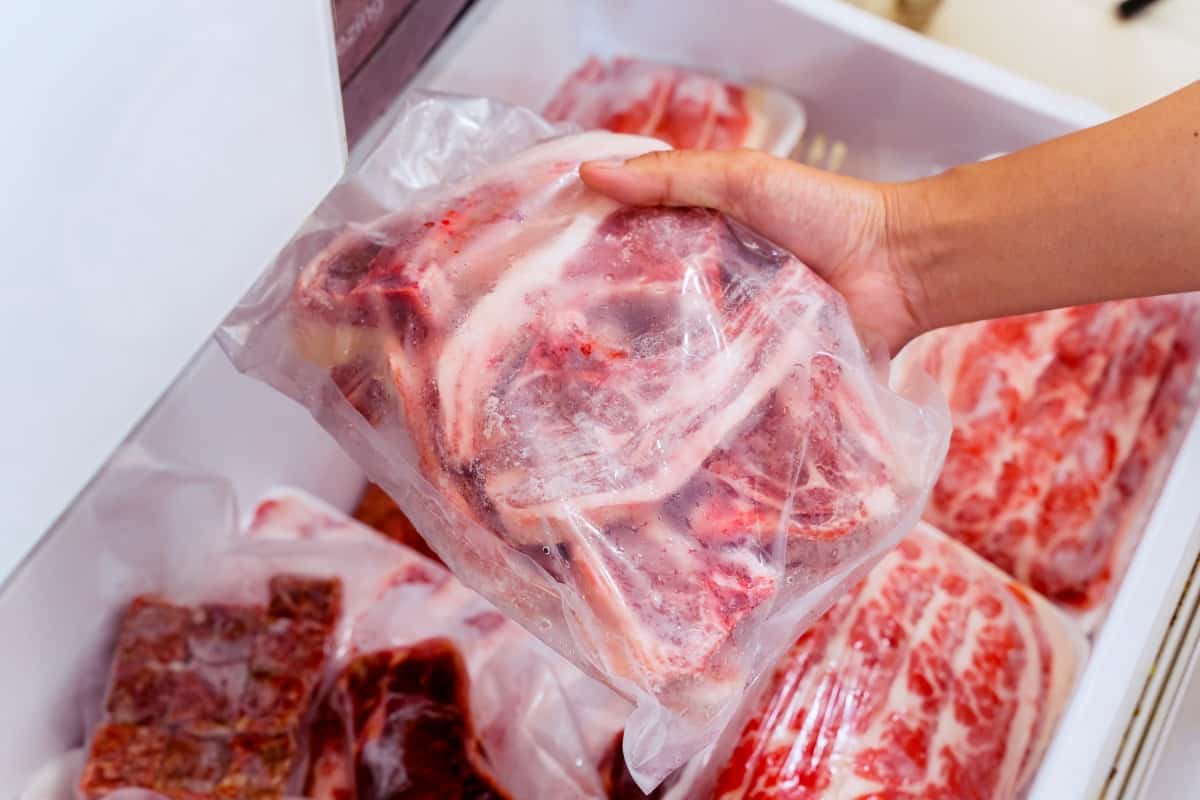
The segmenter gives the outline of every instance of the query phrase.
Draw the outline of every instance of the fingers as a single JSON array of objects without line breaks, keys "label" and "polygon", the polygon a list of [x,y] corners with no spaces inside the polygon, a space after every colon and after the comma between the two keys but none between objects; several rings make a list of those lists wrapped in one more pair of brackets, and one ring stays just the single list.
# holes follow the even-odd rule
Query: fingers
[{"label": "fingers", "polygon": [[620,202],[636,205],[700,206],[722,211],[790,251],[827,279],[834,280],[841,264],[861,262],[864,253],[877,245],[882,232],[881,196],[877,187],[848,177],[834,175],[756,151],[700,151],[676,150],[650,153],[624,162],[587,162],[580,167],[581,179],[591,188]]},{"label": "fingers", "polygon": [[581,177],[588,186],[620,202],[637,205],[695,206],[713,208],[737,216],[742,209],[759,204],[758,189],[766,169],[762,161],[775,162],[771,157],[750,151],[712,151],[675,150],[650,153],[624,162],[587,162],[580,168]]},{"label": "fingers", "polygon": [[723,212],[787,247],[794,235],[797,214],[806,211],[809,178],[807,168],[757,151],[700,151],[678,150],[651,153],[623,162],[589,162],[582,165],[579,175],[588,186],[620,202],[636,205],[695,206],[710,208]]}]

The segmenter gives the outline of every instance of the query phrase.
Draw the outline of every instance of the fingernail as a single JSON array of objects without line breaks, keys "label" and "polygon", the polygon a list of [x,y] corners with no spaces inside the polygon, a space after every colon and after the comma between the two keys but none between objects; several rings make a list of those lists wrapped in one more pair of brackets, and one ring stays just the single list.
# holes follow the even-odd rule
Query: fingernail
[{"label": "fingernail", "polygon": [[621,159],[603,159],[587,162],[586,165],[591,169],[605,171],[613,171],[621,169],[625,166],[625,160]]}]

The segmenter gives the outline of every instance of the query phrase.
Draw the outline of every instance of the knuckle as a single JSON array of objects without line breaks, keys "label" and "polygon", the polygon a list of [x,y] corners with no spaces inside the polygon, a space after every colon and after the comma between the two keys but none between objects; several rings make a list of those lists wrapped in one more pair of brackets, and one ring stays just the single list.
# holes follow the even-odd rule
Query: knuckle
[{"label": "knuckle", "polygon": [[754,151],[742,150],[732,153],[725,163],[722,193],[728,205],[728,211],[736,216],[744,218],[752,205],[769,197],[769,185],[771,178],[771,165],[769,159],[764,154]]}]

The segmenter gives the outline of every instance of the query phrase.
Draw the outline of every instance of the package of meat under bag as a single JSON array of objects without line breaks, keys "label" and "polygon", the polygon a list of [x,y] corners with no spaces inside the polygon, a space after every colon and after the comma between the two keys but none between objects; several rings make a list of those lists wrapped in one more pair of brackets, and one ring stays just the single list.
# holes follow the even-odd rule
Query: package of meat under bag
[{"label": "package of meat under bag", "polygon": [[1102,303],[952,327],[921,336],[902,354],[903,368],[916,367],[934,376],[949,397],[954,431],[948,457],[925,515],[931,522],[1071,612],[1089,631],[1098,625],[1120,581],[1196,407],[1200,358],[1200,293]]},{"label": "package of meat under bag", "polygon": [[689,797],[716,800],[770,800],[797,797],[842,800],[868,797],[1014,799],[1028,791],[1088,654],[1084,638],[1073,622],[1039,594],[1016,582],[952,539],[923,522],[869,572],[862,582],[842,598],[788,650],[724,734],[703,771],[689,785]]},{"label": "package of meat under bag", "polygon": [[[349,637],[315,708],[309,733],[309,762],[303,795],[319,800],[387,798],[404,795],[494,798],[562,797],[622,800],[645,797],[620,787],[624,772],[619,750],[622,727],[632,707],[611,689],[588,677],[466,587],[442,567],[404,546],[388,544],[390,565],[365,604],[351,615]],[[352,520],[301,493],[285,490],[263,500],[253,512],[249,536],[336,542],[376,536]]]},{"label": "package of meat under bag", "polygon": [[58,792],[27,797],[121,798],[139,794],[162,798],[227,797],[279,798],[298,793],[307,757],[307,721],[329,668],[346,646],[350,612],[371,599],[365,588],[386,578],[388,546],[381,540],[321,542],[258,541],[238,532],[233,488],[218,477],[158,463],[134,450],[121,453],[82,504],[98,539],[111,547],[91,573],[96,581],[97,621],[104,638],[82,644],[92,664],[78,680],[86,747],[81,768],[67,786],[60,780]]},{"label": "package of meat under bag", "polygon": [[[132,536],[147,545],[133,550],[116,549],[94,573],[111,599],[111,633],[86,646],[95,664],[79,677],[86,746],[51,763],[31,780],[22,800],[155,800],[187,798],[390,797],[404,792],[448,794],[469,779],[477,797],[576,797],[597,800],[634,800],[618,749],[629,702],[575,668],[428,559],[371,531],[317,500],[285,489],[264,498],[238,526],[231,487],[217,477],[141,461],[108,470],[99,497],[88,498],[97,535],[109,541]],[[363,715],[342,717],[347,708]]]},{"label": "package of meat under bag", "polygon": [[[600,132],[546,138],[546,124],[527,112],[472,100],[423,96],[409,100],[366,176],[350,174],[228,319],[220,339],[235,363],[303,403],[401,507],[452,572],[570,660],[635,702],[623,745],[633,776],[647,790],[711,741],[735,709],[746,685],[852,580],[914,525],[945,450],[947,426],[942,400],[917,381],[895,388],[863,349],[840,297],[794,257],[713,211],[622,207],[585,189],[576,172],[581,160],[630,156],[666,146],[657,140]],[[431,123],[470,152],[488,152],[490,165],[464,175],[450,147],[435,151],[451,178],[439,183],[426,148]],[[407,194],[386,182],[386,163],[405,176],[410,158],[422,161],[432,185]],[[368,217],[342,198],[388,195],[393,212]]]},{"label": "package of meat under bag", "polygon": [[598,129],[657,137],[679,149],[722,149],[753,148],[786,158],[798,145],[805,128],[805,113],[796,98],[770,87],[743,85],[695,70],[620,56],[606,61],[592,57],[568,77],[543,112],[547,119],[573,122],[585,129]]}]

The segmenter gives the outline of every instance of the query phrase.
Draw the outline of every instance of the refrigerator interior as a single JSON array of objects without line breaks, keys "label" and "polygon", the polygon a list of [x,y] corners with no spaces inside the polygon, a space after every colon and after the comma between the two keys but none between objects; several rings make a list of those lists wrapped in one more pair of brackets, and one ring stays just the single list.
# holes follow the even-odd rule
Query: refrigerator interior
[{"label": "refrigerator interior", "polygon": [[[1088,105],[1050,92],[848,7],[823,1],[749,0],[738,5],[737,25],[731,25],[723,0],[694,0],[681,15],[679,0],[600,0],[562,4],[553,0],[478,0],[413,81],[419,87],[496,97],[540,108],[557,86],[587,55],[623,53],[695,65],[743,79],[765,81],[796,94],[805,105],[810,129],[848,144],[847,172],[868,178],[907,179],[1026,145],[1102,119],[1104,114]],[[99,606],[107,553],[139,553],[153,582],[156,549],[153,522],[133,516],[121,541],[100,541],[90,534],[87,498],[112,477],[102,471],[0,590],[0,640],[21,643],[0,660],[0,682],[23,690],[6,697],[0,769],[0,797],[14,797],[35,767],[82,740],[81,714],[76,689],[89,652],[109,636],[117,609]],[[1196,555],[1200,494],[1188,489],[1200,483],[1200,428],[1193,425],[1085,672],[1030,796],[1037,800],[1096,796],[1103,784]],[[123,446],[168,461],[213,471],[228,477],[244,507],[273,485],[293,485],[312,492],[340,507],[350,507],[362,485],[362,475],[303,410],[272,390],[237,373],[212,341],[190,363]],[[358,149],[370,148],[371,132]]]},{"label": "refrigerator interior", "polygon": [[1164,720],[1164,740],[1155,757],[1149,761],[1145,783],[1137,797],[1153,798],[1157,800],[1187,800],[1194,797],[1200,784],[1200,674],[1197,670],[1200,653],[1196,640],[1200,635],[1200,625],[1192,621],[1190,646],[1181,683],[1181,696],[1177,696]]}]

